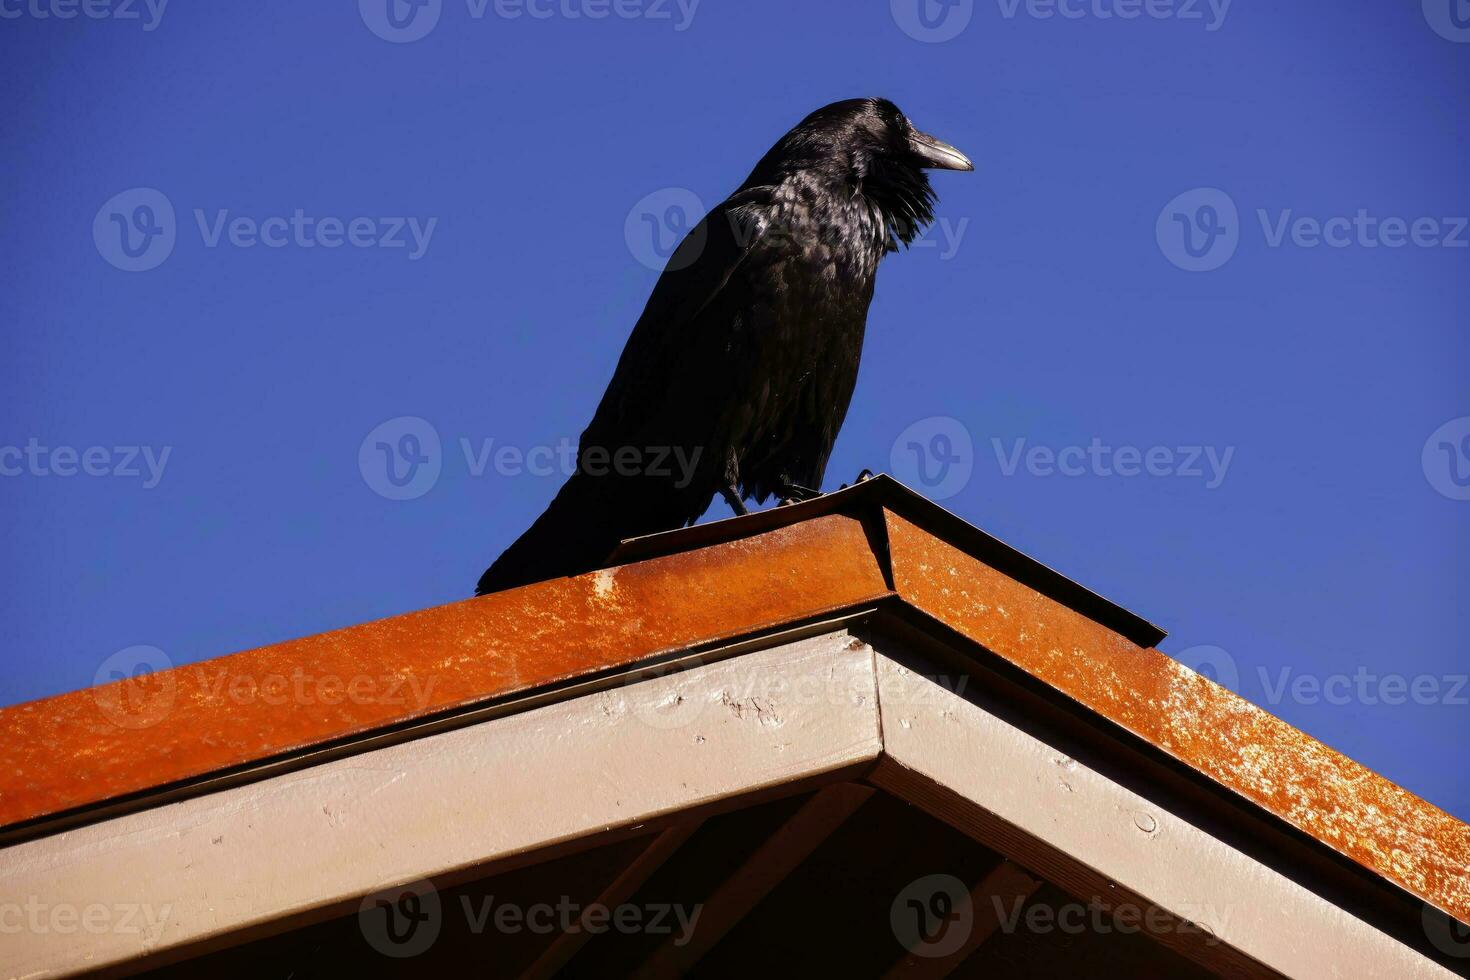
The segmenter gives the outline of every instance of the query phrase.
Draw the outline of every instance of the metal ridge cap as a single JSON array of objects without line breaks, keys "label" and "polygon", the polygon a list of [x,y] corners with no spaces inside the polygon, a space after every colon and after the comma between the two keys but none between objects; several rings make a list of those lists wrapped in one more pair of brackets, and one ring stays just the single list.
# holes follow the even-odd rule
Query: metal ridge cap
[{"label": "metal ridge cap", "polygon": [[626,540],[607,558],[607,568],[752,536],[831,513],[843,513],[860,518],[868,514],[877,519],[883,507],[900,514],[929,533],[969,553],[990,566],[1140,645],[1153,648],[1166,637],[1167,631],[981,529],[884,473],[870,479],[804,502]]}]

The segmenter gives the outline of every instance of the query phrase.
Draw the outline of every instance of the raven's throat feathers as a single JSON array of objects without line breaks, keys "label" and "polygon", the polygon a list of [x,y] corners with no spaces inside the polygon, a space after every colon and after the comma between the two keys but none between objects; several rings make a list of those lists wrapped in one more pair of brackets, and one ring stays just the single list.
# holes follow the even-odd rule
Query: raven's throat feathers
[{"label": "raven's throat feathers", "polygon": [[937,197],[924,170],[904,164],[875,159],[869,162],[865,173],[858,173],[858,190],[879,212],[885,232],[884,251],[897,251],[900,243],[906,248],[934,221],[934,207]]}]

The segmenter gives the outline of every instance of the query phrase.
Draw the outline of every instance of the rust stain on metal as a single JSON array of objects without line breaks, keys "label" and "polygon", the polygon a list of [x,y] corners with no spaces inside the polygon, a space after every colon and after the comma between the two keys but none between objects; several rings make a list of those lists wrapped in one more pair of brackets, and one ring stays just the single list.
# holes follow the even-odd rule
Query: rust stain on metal
[{"label": "rust stain on metal", "polygon": [[931,615],[1068,696],[1341,853],[1465,923],[1470,924],[1470,826],[1156,650],[1140,646],[985,565],[892,512],[886,512],[894,584],[902,600]]},{"label": "rust stain on metal", "polygon": [[0,827],[167,785],[436,713],[635,663],[648,657],[770,628],[890,594],[858,519],[834,514],[725,544],[535,585],[308,637],[0,710],[0,742],[8,746],[0,775]]}]

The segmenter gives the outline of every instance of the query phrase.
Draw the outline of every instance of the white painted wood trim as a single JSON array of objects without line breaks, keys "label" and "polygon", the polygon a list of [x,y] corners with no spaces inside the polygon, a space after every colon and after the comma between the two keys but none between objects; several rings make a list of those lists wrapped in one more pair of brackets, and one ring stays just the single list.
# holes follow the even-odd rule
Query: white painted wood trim
[{"label": "white painted wood trim", "polygon": [[364,897],[382,889],[456,871],[873,760],[880,749],[871,649],[839,631],[376,750],[13,846],[0,852],[0,970],[9,977],[61,976],[117,964]]},{"label": "white painted wood trim", "polygon": [[884,655],[885,641],[879,641],[876,661],[885,756],[893,762],[944,786],[996,817],[1059,850],[1130,891],[1188,921],[1205,925],[1220,941],[1290,978],[1356,980],[1363,977],[1440,978],[1454,975],[1408,947],[1155,804],[1068,757],[925,676]]},{"label": "white painted wood trim", "polygon": [[1207,926],[1221,941],[1288,977],[1448,977],[1448,971],[1187,822],[883,654],[901,649],[880,639],[878,652],[840,631],[535,708],[0,849],[0,977],[62,976],[101,968],[125,970],[143,958],[328,909],[343,909],[378,891],[457,872],[878,760],[914,773],[1164,909]]}]

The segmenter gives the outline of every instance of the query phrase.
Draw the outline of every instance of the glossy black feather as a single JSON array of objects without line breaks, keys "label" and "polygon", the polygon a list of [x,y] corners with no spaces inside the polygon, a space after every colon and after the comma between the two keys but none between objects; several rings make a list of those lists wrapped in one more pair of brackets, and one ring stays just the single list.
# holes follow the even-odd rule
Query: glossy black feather
[{"label": "glossy black feather", "polygon": [[[695,522],[723,487],[738,486],[741,496],[764,502],[786,485],[819,488],[857,379],[865,325],[877,267],[884,254],[912,241],[933,218],[934,193],[908,148],[909,121],[887,100],[849,100],[816,111],[773,146],[737,192],[710,212],[675,251],[626,345],[610,383],[579,445],[579,467],[542,516],[485,572],[476,591],[481,594],[559,575],[576,574],[598,566],[621,540]],[[622,449],[637,450],[642,464],[665,452],[666,472],[620,472],[600,464]],[[673,460],[698,460],[686,482]]]}]

